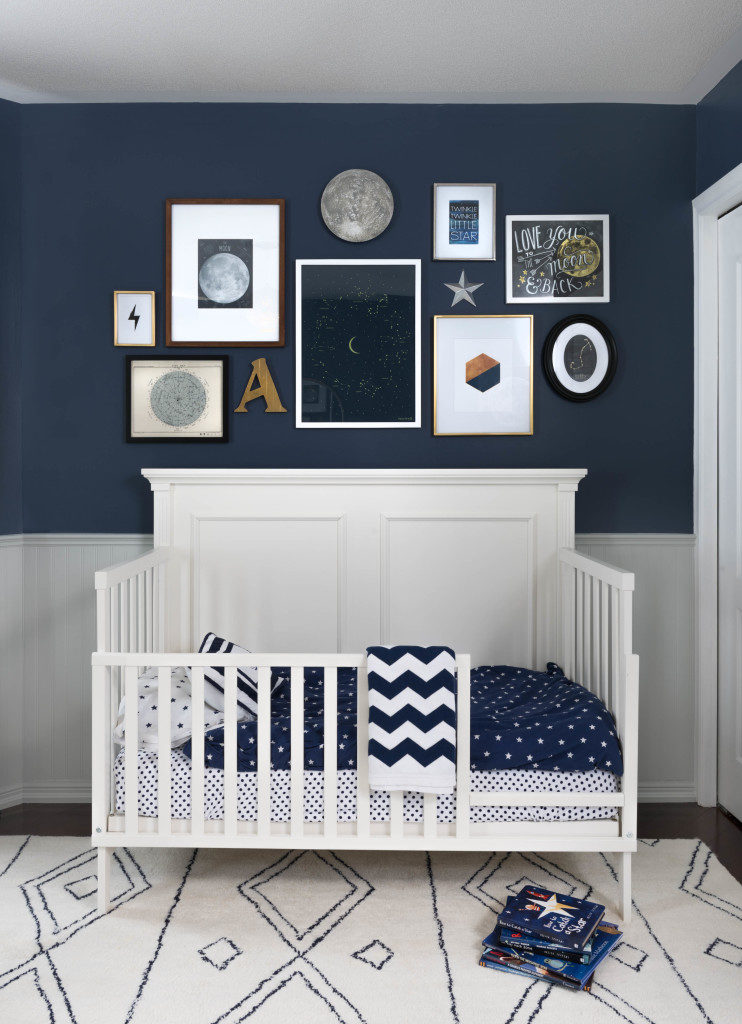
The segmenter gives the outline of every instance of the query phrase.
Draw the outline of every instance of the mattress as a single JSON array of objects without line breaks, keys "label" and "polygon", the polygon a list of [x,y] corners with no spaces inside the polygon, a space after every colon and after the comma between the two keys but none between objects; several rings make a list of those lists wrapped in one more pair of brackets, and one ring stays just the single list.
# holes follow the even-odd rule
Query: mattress
[{"label": "mattress", "polygon": [[[600,769],[555,772],[532,769],[471,770],[471,790],[476,793],[503,790],[526,793],[541,790],[553,793],[615,793],[618,789],[618,779],[612,772]],[[588,820],[614,818],[617,810],[611,807],[517,807],[477,807],[470,810],[470,822]],[[171,751],[171,818],[188,819],[192,813],[190,796],[192,761],[178,749]],[[145,818],[158,815],[158,754],[141,748],[138,752],[138,813]],[[271,817],[274,822],[288,822],[291,816],[290,769],[271,769]],[[306,822],[323,822],[324,771],[304,770],[304,817]],[[343,768],[337,772],[337,819],[341,822],[355,821],[356,813],[356,770]],[[204,768],[204,813],[207,820],[223,819],[223,769]],[[257,816],[257,788],[255,771],[238,773],[238,819],[255,822]],[[390,793],[371,791],[370,820],[376,822],[389,821],[390,812]],[[123,749],[116,759],[114,767],[117,812],[124,814],[125,774],[125,755]],[[406,822],[423,821],[423,798],[421,794],[405,793],[402,813]],[[455,822],[456,795],[437,796],[437,819],[439,823]]]}]

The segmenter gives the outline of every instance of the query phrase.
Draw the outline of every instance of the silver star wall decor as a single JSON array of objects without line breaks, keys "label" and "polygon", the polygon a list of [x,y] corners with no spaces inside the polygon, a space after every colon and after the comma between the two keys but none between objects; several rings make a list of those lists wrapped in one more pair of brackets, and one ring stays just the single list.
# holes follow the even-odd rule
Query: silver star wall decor
[{"label": "silver star wall decor", "polygon": [[472,294],[475,290],[481,287],[483,283],[471,283],[467,281],[466,274],[463,270],[457,283],[446,283],[445,286],[455,293],[452,301],[451,306],[455,306],[458,302],[464,300],[475,306],[477,306]]}]

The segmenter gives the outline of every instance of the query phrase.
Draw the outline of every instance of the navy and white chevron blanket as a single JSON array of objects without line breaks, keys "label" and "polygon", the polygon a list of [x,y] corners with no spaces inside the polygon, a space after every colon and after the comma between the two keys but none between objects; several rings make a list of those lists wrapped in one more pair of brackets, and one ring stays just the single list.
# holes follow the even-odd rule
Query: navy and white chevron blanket
[{"label": "navy and white chevron blanket", "polygon": [[397,646],[375,646],[367,648],[367,660],[369,699],[369,785],[372,790],[416,792],[446,794],[454,792],[456,777],[456,695],[455,654],[450,648],[440,646],[422,647],[401,645]]}]

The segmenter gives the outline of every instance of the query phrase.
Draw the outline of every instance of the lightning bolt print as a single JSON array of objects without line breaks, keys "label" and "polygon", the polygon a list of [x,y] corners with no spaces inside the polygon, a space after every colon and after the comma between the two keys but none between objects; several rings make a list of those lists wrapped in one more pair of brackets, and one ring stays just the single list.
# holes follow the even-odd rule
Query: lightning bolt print
[{"label": "lightning bolt print", "polygon": [[133,308],[127,319],[134,322],[134,329],[136,330],[138,326],[138,323],[140,319],[140,315],[136,315],[136,304]]}]

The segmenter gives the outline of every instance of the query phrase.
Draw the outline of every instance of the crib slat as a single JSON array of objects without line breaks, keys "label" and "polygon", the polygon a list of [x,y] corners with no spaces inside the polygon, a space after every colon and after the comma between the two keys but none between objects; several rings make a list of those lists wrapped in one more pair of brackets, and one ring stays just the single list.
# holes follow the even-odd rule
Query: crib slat
[{"label": "crib slat", "polygon": [[370,832],[369,821],[369,810],[370,800],[368,762],[369,710],[368,675],[365,663],[357,669],[357,790],[356,833],[358,837],[368,837]]},{"label": "crib slat", "polygon": [[145,585],[144,573],[140,573],[137,577],[137,643],[136,648],[137,652],[143,652],[146,650],[145,637]]},{"label": "crib slat", "polygon": [[609,586],[605,581],[601,581],[601,599],[600,603],[601,613],[600,644],[600,698],[610,707],[612,703],[609,670]]},{"label": "crib slat", "polygon": [[591,665],[591,689],[593,693],[600,694],[602,686],[600,672],[600,587],[600,581],[593,576],[592,581],[592,594],[591,598],[592,622]]},{"label": "crib slat", "polygon": [[404,792],[397,790],[390,792],[390,835],[392,839],[401,839],[403,832],[403,810]]},{"label": "crib slat", "polygon": [[[620,593],[617,588],[611,587],[611,688],[614,695],[621,692],[620,669],[619,613],[619,599]],[[612,706],[612,710],[617,719],[619,730],[619,735],[624,736],[624,724],[622,716],[622,709]]]},{"label": "crib slat", "polygon": [[326,667],[324,671],[324,812],[324,837],[332,839],[337,836],[337,667]]},{"label": "crib slat", "polygon": [[191,810],[191,836],[202,836],[204,832],[204,668],[196,666],[191,668],[192,737]]},{"label": "crib slat", "polygon": [[271,708],[270,703],[271,671],[269,667],[258,667],[258,677],[257,764],[258,828],[258,835],[265,838],[271,834],[270,777]]},{"label": "crib slat", "polygon": [[457,658],[457,693],[456,704],[457,718],[456,789],[457,793],[456,816],[456,835],[459,840],[469,836],[470,814],[470,656],[464,655]]},{"label": "crib slat", "polygon": [[160,627],[160,576],[161,566],[153,566],[152,573],[152,612],[153,652],[158,652],[162,650],[162,633]]},{"label": "crib slat", "polygon": [[304,760],[304,676],[302,667],[292,666],[291,671],[291,776],[291,837],[296,838],[303,837],[304,825],[303,790]]},{"label": "crib slat", "polygon": [[110,628],[109,651],[114,652],[120,652],[120,646],[118,645],[119,615],[119,586],[109,587],[110,603]]},{"label": "crib slat", "polygon": [[145,649],[148,653],[153,651],[153,618],[152,585],[153,573],[151,568],[145,571]]},{"label": "crib slat", "polygon": [[226,836],[236,836],[237,832],[237,667],[226,667],[225,675],[224,699],[225,703],[224,742],[224,832]]},{"label": "crib slat", "polygon": [[580,570],[576,570],[575,588],[576,594],[575,637],[575,671],[574,678],[576,682],[584,683],[583,660],[583,583],[584,575]]},{"label": "crib slat", "polygon": [[158,671],[158,834],[168,836],[171,832],[171,749],[170,745],[171,723],[171,667],[160,667]]},{"label": "crib slat", "polygon": [[127,833],[136,834],[138,830],[138,677],[137,667],[127,666],[124,671],[125,722],[125,828]]},{"label": "crib slat", "polygon": [[437,834],[437,795],[432,793],[424,793],[424,834],[425,838],[434,838]]},{"label": "crib slat", "polygon": [[584,573],[582,577],[583,601],[583,626],[582,630],[583,640],[583,671],[584,675],[583,684],[587,689],[592,690],[592,678],[590,648],[590,617],[591,613],[590,596],[590,580]]}]

